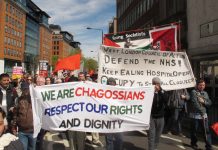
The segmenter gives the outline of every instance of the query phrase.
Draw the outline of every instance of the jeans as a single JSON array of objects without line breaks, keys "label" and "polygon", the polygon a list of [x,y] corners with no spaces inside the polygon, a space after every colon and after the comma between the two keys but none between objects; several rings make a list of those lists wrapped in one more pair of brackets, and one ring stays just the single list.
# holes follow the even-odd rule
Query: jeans
[{"label": "jeans", "polygon": [[185,113],[184,109],[180,109],[176,108],[174,111],[174,116],[173,120],[174,122],[173,123],[174,127],[173,125],[174,131],[175,131],[179,134],[182,133],[182,126],[181,128],[182,120],[183,118]]},{"label": "jeans", "polygon": [[70,148],[72,150],[84,150],[85,148],[85,144],[86,132],[74,131],[72,131],[68,130],[67,132],[69,140]]},{"label": "jeans", "polygon": [[105,133],[106,141],[106,146],[107,148],[105,149],[110,150],[122,150],[123,148],[123,137],[122,133],[107,133],[106,135]]},{"label": "jeans", "polygon": [[[192,117],[191,122],[191,145],[197,145],[197,140],[198,142],[197,136],[196,134],[199,127],[200,125],[202,132],[203,132],[206,145],[205,144],[206,150],[210,150],[212,149],[211,142],[212,144],[211,135],[209,129],[208,123],[208,119],[206,118],[204,122],[203,119],[193,119]],[[205,133],[206,131],[206,135],[205,137]]]},{"label": "jeans", "polygon": [[152,150],[157,149],[158,143],[159,143],[159,139],[162,133],[164,126],[164,120],[163,116],[162,118],[152,118],[151,116],[150,123],[150,127],[148,131],[148,150]]},{"label": "jeans", "polygon": [[36,138],[33,138],[33,133],[28,133],[20,132],[19,130],[18,135],[19,139],[22,143],[24,148],[24,150],[35,150],[36,146]]}]

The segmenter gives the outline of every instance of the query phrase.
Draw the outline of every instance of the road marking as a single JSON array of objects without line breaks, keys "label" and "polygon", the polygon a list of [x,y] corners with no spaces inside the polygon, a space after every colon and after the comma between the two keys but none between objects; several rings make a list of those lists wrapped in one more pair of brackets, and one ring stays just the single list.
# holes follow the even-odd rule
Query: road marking
[{"label": "road marking", "polygon": [[218,146],[214,146],[214,145],[211,147],[218,149]]},{"label": "road marking", "polygon": [[145,135],[146,136],[147,136],[147,132],[143,130],[139,130],[141,131],[137,131]]},{"label": "road marking", "polygon": [[175,145],[178,147],[182,149],[186,149],[184,146],[180,145]]},{"label": "road marking", "polygon": [[169,137],[164,135],[161,135],[162,138],[168,139],[181,143],[183,143],[182,140],[181,140],[174,138]]}]

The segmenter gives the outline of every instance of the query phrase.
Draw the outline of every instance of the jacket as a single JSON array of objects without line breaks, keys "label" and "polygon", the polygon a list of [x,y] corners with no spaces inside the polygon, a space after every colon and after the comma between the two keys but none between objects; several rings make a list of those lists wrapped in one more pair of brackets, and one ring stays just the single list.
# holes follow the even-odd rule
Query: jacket
[{"label": "jacket", "polygon": [[[13,112],[9,112],[9,110],[10,108],[15,106],[15,102],[18,97],[16,90],[16,89],[11,86],[9,86],[6,90],[6,95],[7,111],[8,114],[7,115],[7,120],[10,126],[10,124],[13,118]],[[1,90],[1,87],[0,89],[0,104],[2,104],[3,94]]]},{"label": "jacket", "polygon": [[[169,96],[169,100],[167,104],[169,108],[174,108],[172,109],[178,108],[176,109],[180,108],[184,108],[186,113],[187,111],[187,103],[186,103],[189,99],[190,101],[190,96],[186,89],[182,89],[180,90],[176,90],[170,91]],[[185,99],[184,101],[181,97],[181,95],[185,95]]]},{"label": "jacket", "polygon": [[151,115],[153,118],[160,118],[164,117],[164,110],[167,103],[167,95],[165,91],[161,90],[160,91],[156,93],[155,91],[154,95],[153,102],[152,106]]},{"label": "jacket", "polygon": [[[190,113],[195,114],[200,114],[202,117],[205,113],[206,115],[206,109],[212,104],[211,100],[210,100],[208,95],[206,91],[200,91],[196,89],[195,89],[191,91],[191,100],[190,107],[189,109]],[[203,104],[202,104],[198,101],[198,97],[202,97],[204,99],[205,103]]]},{"label": "jacket", "polygon": [[30,96],[26,97],[22,96],[18,99],[18,104],[15,110],[14,122],[17,127],[18,125],[18,131],[24,132],[27,133],[33,133],[33,117],[31,101]]}]

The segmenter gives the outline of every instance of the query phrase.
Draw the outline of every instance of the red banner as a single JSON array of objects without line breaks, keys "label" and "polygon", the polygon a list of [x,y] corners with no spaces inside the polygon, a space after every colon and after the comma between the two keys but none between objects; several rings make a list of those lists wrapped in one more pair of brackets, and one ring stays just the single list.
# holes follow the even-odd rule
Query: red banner
[{"label": "red banner", "polygon": [[177,51],[178,47],[177,40],[177,26],[175,25],[170,26],[161,28],[154,29],[149,31],[150,37],[152,41],[152,45],[153,49],[164,51]]},{"label": "red banner", "polygon": [[57,62],[57,64],[56,64],[54,72],[56,72],[60,70],[73,70],[80,69],[80,63],[81,55],[79,54],[78,54],[64,58]]}]

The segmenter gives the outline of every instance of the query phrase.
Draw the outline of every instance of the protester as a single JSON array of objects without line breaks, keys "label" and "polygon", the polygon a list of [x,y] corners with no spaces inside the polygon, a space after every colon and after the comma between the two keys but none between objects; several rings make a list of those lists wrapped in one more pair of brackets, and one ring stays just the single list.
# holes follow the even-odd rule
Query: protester
[{"label": "protester", "polygon": [[[43,146],[43,140],[44,136],[46,133],[47,132],[43,129],[41,129],[39,134],[38,135],[37,140],[38,144],[36,145],[38,145],[38,149],[40,149],[41,150]],[[40,76],[38,76],[36,80],[36,86],[40,86],[45,85],[45,78]]]},{"label": "protester", "polygon": [[19,82],[20,82],[20,79],[14,79],[12,82],[12,87],[16,90],[18,97],[20,97],[22,93]]},{"label": "protester", "polygon": [[40,76],[38,76],[36,80],[36,85],[39,86],[45,85],[45,78]]},{"label": "protester", "polygon": [[22,89],[22,94],[20,98],[18,100],[18,104],[15,110],[14,119],[15,127],[18,127],[18,136],[20,140],[23,144],[24,150],[35,150],[36,144],[36,138],[33,138],[33,114],[32,110],[31,99],[29,89],[29,84],[27,83],[23,84],[22,83],[21,91]]},{"label": "protester", "polygon": [[6,116],[8,124],[9,129],[12,133],[11,122],[13,118],[13,112],[15,104],[15,102],[18,97],[16,90],[10,86],[9,81],[10,78],[8,74],[4,73],[3,72],[0,76],[0,105],[4,110],[6,112]]},{"label": "protester", "polygon": [[[93,144],[97,146],[102,147],[104,146],[102,142],[100,140],[99,133],[95,132],[91,132],[92,140],[91,142],[87,137],[86,140],[87,142]],[[86,74],[86,81],[92,81],[92,79],[91,79],[89,74]],[[83,75],[81,75],[81,72],[79,76],[81,77],[79,77],[82,81],[83,79]]]},{"label": "protester", "polygon": [[86,74],[86,80],[89,81],[93,81],[89,74]]},{"label": "protester", "polygon": [[50,77],[46,77],[45,81],[45,85],[50,85],[51,83],[51,78]]},{"label": "protester", "polygon": [[172,132],[182,137],[186,137],[182,134],[182,120],[185,114],[187,114],[187,102],[190,98],[190,97],[186,89],[182,89],[178,90],[174,90],[170,91],[169,96],[169,98],[167,106],[169,107],[171,115],[171,117],[167,124],[168,134],[172,134],[170,133]]},{"label": "protester", "polygon": [[74,76],[74,72],[72,70],[70,73],[70,79],[69,77],[68,82],[71,82],[78,81],[78,78]]},{"label": "protester", "polygon": [[29,85],[33,84],[33,80],[31,75],[30,74],[27,78],[27,82]]},{"label": "protester", "polygon": [[167,96],[165,92],[165,91],[162,90],[161,85],[161,81],[158,77],[154,77],[152,80],[152,85],[156,86],[155,87],[155,90],[152,107],[151,112],[150,123],[150,127],[148,131],[148,150],[152,150],[157,149],[157,148],[159,141],[160,136],[163,130],[164,124],[164,109],[167,103]]},{"label": "protester", "polygon": [[202,128],[202,130],[204,134],[205,144],[205,146],[206,150],[212,150],[211,137],[211,136],[208,124],[207,108],[212,104],[206,91],[204,91],[205,87],[205,82],[204,80],[200,80],[197,82],[197,86],[196,89],[192,90],[191,95],[191,106],[189,112],[190,110],[191,126],[191,145],[193,149],[198,149],[198,144],[197,146],[198,139],[196,134],[199,127],[200,125]]},{"label": "protester", "polygon": [[5,133],[5,120],[4,122],[6,115],[3,109],[0,106],[0,149],[3,150],[23,150],[23,148],[22,144],[17,137],[9,133]]},{"label": "protester", "polygon": [[[68,136],[71,149],[72,150],[84,150],[85,148],[85,142],[86,134],[85,132],[77,131],[72,131],[68,130],[67,132]],[[80,72],[78,75],[78,80],[81,81],[85,81],[85,76],[83,72]],[[76,79],[74,78],[72,78],[67,81],[71,82]]]},{"label": "protester", "polygon": [[[122,133],[107,133],[106,135],[105,133],[106,141],[106,149],[109,150],[122,150],[123,148],[123,137]],[[107,85],[115,86],[116,84],[116,80],[113,78],[109,78],[107,81]]]},{"label": "protester", "polygon": [[63,82],[62,79],[58,78],[55,80],[55,84],[59,84]]}]

